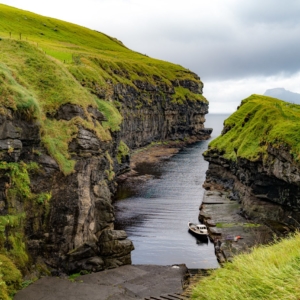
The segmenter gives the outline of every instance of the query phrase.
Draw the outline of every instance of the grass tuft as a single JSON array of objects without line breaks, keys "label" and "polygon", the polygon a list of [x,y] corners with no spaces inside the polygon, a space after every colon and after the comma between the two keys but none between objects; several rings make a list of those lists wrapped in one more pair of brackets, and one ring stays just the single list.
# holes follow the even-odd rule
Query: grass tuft
[{"label": "grass tuft", "polygon": [[128,155],[129,155],[130,150],[128,146],[122,141],[120,141],[118,149],[117,158],[118,163],[120,164],[122,163],[122,159]]},{"label": "grass tuft", "polygon": [[253,249],[252,253],[239,255],[234,258],[233,263],[226,263],[223,268],[213,271],[210,276],[200,281],[194,289],[192,295],[192,299],[227,300],[242,300],[246,299],[250,300],[255,299],[275,300],[300,299],[300,256],[299,252],[300,244],[300,232],[273,245],[261,246]]},{"label": "grass tuft", "polygon": [[58,121],[54,119],[46,119],[44,123],[44,131],[42,137],[43,144],[45,145],[49,152],[49,153],[57,162],[64,174],[67,175],[73,172],[74,168],[76,162],[70,158],[68,150],[68,146],[72,139],[75,138],[78,132],[78,127],[73,124],[69,121],[62,120]]},{"label": "grass tuft", "polygon": [[0,254],[0,299],[6,300],[7,299],[11,299],[18,289],[20,289],[22,276],[20,272],[12,261],[6,256],[2,254]]},{"label": "grass tuft", "polygon": [[116,131],[120,130],[120,126],[123,119],[123,118],[118,110],[114,105],[113,103],[106,101],[98,99],[96,100],[98,107],[99,111],[101,111],[106,118],[108,120],[102,123],[105,129],[111,129],[111,131]]}]

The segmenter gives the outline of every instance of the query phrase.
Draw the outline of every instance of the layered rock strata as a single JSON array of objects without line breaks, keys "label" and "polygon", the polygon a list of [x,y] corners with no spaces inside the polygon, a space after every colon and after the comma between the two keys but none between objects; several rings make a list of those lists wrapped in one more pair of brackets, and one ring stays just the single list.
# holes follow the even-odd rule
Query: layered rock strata
[{"label": "layered rock strata", "polygon": [[208,190],[227,191],[229,199],[239,202],[241,206],[239,213],[246,218],[268,226],[277,236],[283,234],[300,227],[300,173],[297,130],[299,114],[299,106],[286,103],[277,99],[257,95],[253,95],[243,101],[237,111],[224,122],[224,128],[221,136],[211,142],[207,151],[203,154],[209,165],[204,186]]},{"label": "layered rock strata", "polygon": [[[72,272],[77,272],[81,270],[96,271],[131,263],[130,253],[134,249],[131,241],[127,240],[126,232],[113,230],[114,210],[111,199],[111,194],[115,189],[113,180],[109,180],[107,172],[111,167],[111,162],[109,156],[116,157],[116,149],[117,139],[110,143],[103,143],[91,132],[80,127],[77,137],[71,142],[69,146],[77,162],[73,173],[67,176],[63,175],[56,161],[48,155],[41,142],[38,123],[26,120],[25,116],[20,115],[8,110],[6,116],[1,116],[1,177],[0,212],[1,216],[20,215],[19,226],[5,226],[7,239],[3,241],[3,245],[8,251],[16,247],[11,237],[23,245],[24,257],[27,249],[34,263],[39,257],[55,272],[63,271]],[[39,166],[36,171],[28,171],[31,183],[26,187],[30,193],[28,197],[19,193],[15,185],[13,187],[14,174],[2,171],[5,166],[17,168],[19,162],[24,165],[35,163]],[[73,106],[72,110],[63,109],[65,118],[73,118],[80,109]],[[40,198],[44,195],[49,195],[49,199]],[[10,190],[15,190],[14,194]]]},{"label": "layered rock strata", "polygon": [[[66,176],[61,171],[57,162],[50,156],[42,143],[39,122],[24,115],[7,108],[0,118],[1,134],[0,147],[2,164],[0,206],[0,216],[21,215],[18,227],[4,226],[8,237],[2,241],[3,247],[9,250],[14,248],[13,242],[10,242],[9,236],[16,236],[16,240],[22,244],[25,260],[45,264],[55,275],[61,272],[97,271],[131,263],[131,252],[134,248],[132,242],[128,240],[125,232],[114,230],[114,210],[111,197],[115,190],[115,176],[128,169],[129,156],[125,155],[118,161],[118,146],[122,138],[132,148],[143,146],[153,141],[170,139],[175,140],[193,136],[199,139],[208,138],[211,131],[204,129],[204,116],[207,112],[208,106],[206,102],[193,102],[192,99],[183,104],[172,103],[172,91],[164,95],[157,87],[153,87],[148,96],[153,100],[150,105],[143,102],[144,107],[138,108],[131,104],[142,100],[144,90],[136,91],[124,86],[120,91],[120,85],[116,85],[113,96],[116,100],[122,98],[121,112],[125,115],[120,131],[111,132],[113,139],[109,141],[102,141],[92,132],[79,124],[77,136],[70,142],[68,151],[76,162],[74,172]],[[8,174],[5,165],[12,169],[14,165],[29,165],[35,162],[38,167],[34,170],[28,170],[30,181],[27,187],[31,194],[24,198],[17,190],[16,195],[11,194],[13,173]],[[87,119],[81,106],[64,103],[52,117],[57,120],[71,120],[75,118]],[[102,122],[107,121],[102,113],[90,106],[88,110],[93,119]],[[202,92],[200,82],[197,92]],[[195,86],[187,81],[186,86]]]},{"label": "layered rock strata", "polygon": [[300,194],[299,167],[296,165],[288,151],[282,148],[277,149],[270,146],[268,149],[268,156],[266,160],[259,160],[254,162],[243,158],[238,158],[236,162],[225,159],[220,152],[213,150],[209,151],[204,154],[205,159],[209,161],[209,165],[204,186],[206,189],[221,188],[230,191],[230,198],[242,203],[243,213],[251,219],[261,219],[268,223],[279,222],[284,226],[285,224],[297,227],[300,220],[300,215],[299,211],[300,203]]},{"label": "layered rock strata", "polygon": [[[210,131],[204,128],[205,116],[208,112],[208,107],[207,103],[186,98],[185,103],[178,103],[173,100],[174,90],[178,83],[170,87],[157,81],[155,86],[150,84],[145,85],[135,83],[138,89],[133,89],[120,84],[116,85],[114,92],[115,99],[121,102],[122,106],[121,110],[124,121],[121,127],[121,139],[125,141],[130,148],[136,148],[144,146],[154,141],[167,140],[182,140],[187,137],[194,136],[200,139],[207,139],[210,135]],[[185,88],[196,94],[202,94],[203,85],[200,81],[198,76],[194,75],[199,84],[194,81],[188,80],[181,82],[183,88]]]}]

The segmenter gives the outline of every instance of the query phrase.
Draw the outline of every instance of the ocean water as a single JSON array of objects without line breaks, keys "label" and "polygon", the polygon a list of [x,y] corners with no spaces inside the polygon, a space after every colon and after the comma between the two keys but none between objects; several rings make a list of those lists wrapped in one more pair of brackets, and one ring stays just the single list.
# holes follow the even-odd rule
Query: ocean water
[{"label": "ocean water", "polygon": [[168,265],[184,263],[190,268],[198,268],[209,269],[218,267],[218,263],[214,254],[214,246],[210,241],[204,242],[199,240],[189,233],[187,224],[189,221],[197,223],[200,205],[202,201],[204,190],[202,185],[205,180],[205,173],[209,164],[203,158],[202,154],[207,148],[210,141],[221,133],[223,126],[223,122],[230,115],[212,114],[206,116],[205,128],[214,127],[211,140],[198,142],[185,148],[171,158],[155,165],[143,164],[139,170],[140,174],[149,174],[153,176],[151,180],[131,186],[119,185],[118,198],[114,203],[116,214],[116,228],[125,230],[136,248],[132,253],[132,264],[147,264]]},{"label": "ocean water", "polygon": [[206,116],[205,127],[208,128],[213,128],[213,131],[211,135],[211,139],[208,142],[217,137],[221,134],[223,127],[223,122],[231,115],[229,114],[209,114],[207,115]]}]

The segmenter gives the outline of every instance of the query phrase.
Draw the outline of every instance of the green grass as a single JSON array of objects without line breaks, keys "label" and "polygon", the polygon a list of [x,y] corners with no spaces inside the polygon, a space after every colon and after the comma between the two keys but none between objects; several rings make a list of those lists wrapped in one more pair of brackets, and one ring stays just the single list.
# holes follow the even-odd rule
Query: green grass
[{"label": "green grass", "polygon": [[120,126],[123,119],[123,118],[118,110],[114,105],[113,103],[106,101],[98,99],[96,101],[99,111],[101,111],[105,117],[106,117],[107,121],[103,122],[103,125],[104,129],[111,129],[111,131],[116,131],[120,130]]},{"label": "green grass", "polygon": [[[114,84],[128,85],[136,89],[135,80],[153,85],[162,84],[172,89],[172,81],[179,80],[190,80],[202,84],[195,74],[178,65],[155,59],[130,50],[119,41],[102,33],[59,20],[42,16],[8,6],[0,4],[0,107],[0,113],[5,114],[3,107],[21,111],[28,119],[37,120],[41,127],[42,140],[49,153],[57,162],[62,172],[66,175],[70,174],[74,169],[75,162],[68,152],[68,144],[76,134],[76,126],[80,125],[93,132],[103,141],[111,140],[110,131],[119,130],[122,119],[119,109],[119,105],[112,99]],[[67,103],[78,105],[83,108],[86,120],[72,120],[67,123],[63,121],[52,121],[55,114],[61,105]],[[195,94],[182,87],[177,87],[171,101],[180,104],[189,101],[196,101],[207,102],[201,94]],[[107,122],[94,124],[90,115],[87,110],[88,106],[96,107],[106,116]],[[65,128],[70,125],[70,129]]]},{"label": "green grass", "polygon": [[[8,6],[0,4],[0,36],[4,39],[10,38],[10,32],[13,39],[20,40],[20,33],[22,33],[22,41],[26,41],[37,47],[48,54],[61,61],[66,61],[70,63],[76,62],[96,69],[100,67],[106,72],[108,77],[116,81],[121,78],[126,74],[132,79],[145,79],[148,81],[153,81],[153,75],[159,76],[165,82],[170,83],[170,80],[181,79],[188,79],[197,81],[192,73],[180,66],[163,61],[151,58],[129,49],[116,39],[99,32],[90,29],[66,22],[51,18],[42,16]],[[117,71],[114,76],[112,71]]]},{"label": "green grass", "polygon": [[75,282],[76,278],[77,278],[83,274],[79,273],[75,273],[73,274],[72,274],[68,277],[71,282]]},{"label": "green grass", "polygon": [[122,162],[122,158],[127,156],[128,155],[129,155],[130,150],[128,146],[121,140],[119,144],[117,156],[117,160],[120,165]]},{"label": "green grass", "polygon": [[[62,120],[58,121],[54,119],[45,119],[43,132],[43,136],[42,140],[44,144],[48,150],[49,154],[56,160],[61,169],[65,175],[71,174],[73,170],[76,162],[70,158],[70,154],[68,152],[68,146],[72,139],[75,138],[78,132],[78,128],[74,125],[72,120],[68,121]],[[58,135],[57,133],[61,133]]]},{"label": "green grass", "polygon": [[277,148],[281,147],[290,152],[296,162],[300,162],[300,106],[282,101],[274,98],[258,95],[253,95],[244,100],[238,110],[229,117],[224,123],[227,132],[214,140],[209,145],[209,151],[216,150],[223,155],[224,158],[234,161],[239,157],[248,159],[252,161],[263,159],[267,156],[267,148],[270,146]]},{"label": "green grass", "polygon": [[219,228],[230,228],[240,226],[246,228],[251,228],[258,227],[262,226],[260,224],[252,223],[216,223],[216,227]]},{"label": "green grass", "polygon": [[[75,282],[78,277],[84,275],[90,274],[90,272],[86,270],[82,270],[78,273],[75,273],[71,274],[68,278],[71,282]],[[80,282],[82,282],[81,280]]]},{"label": "green grass", "polygon": [[194,94],[190,91],[187,89],[180,86],[181,87],[175,87],[175,92],[176,92],[173,96],[173,102],[176,103],[182,104],[189,100],[192,101],[208,102],[204,96],[200,94]]},{"label": "green grass", "polygon": [[259,299],[272,300],[285,300],[300,299],[300,234],[298,233],[273,245],[255,247],[251,254],[243,254],[235,257],[232,263],[226,263],[224,267],[213,271],[210,276],[202,280],[193,288],[192,299],[227,300],[255,300]]}]

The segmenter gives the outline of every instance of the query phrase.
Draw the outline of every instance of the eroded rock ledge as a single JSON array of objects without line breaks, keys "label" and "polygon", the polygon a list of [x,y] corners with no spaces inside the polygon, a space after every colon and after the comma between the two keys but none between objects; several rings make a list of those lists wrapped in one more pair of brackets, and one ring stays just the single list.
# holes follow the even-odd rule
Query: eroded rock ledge
[{"label": "eroded rock ledge", "polygon": [[246,159],[238,158],[236,162],[225,159],[222,154],[214,150],[209,151],[204,154],[205,159],[209,161],[209,165],[204,186],[207,190],[216,187],[222,188],[230,191],[230,199],[242,202],[243,213],[253,220],[257,218],[268,222],[277,222],[283,225],[298,226],[296,222],[300,222],[300,215],[299,211],[300,203],[300,194],[299,167],[295,163],[286,149],[276,149],[268,146],[268,157],[264,160],[250,161]]},{"label": "eroded rock ledge", "polygon": [[[205,115],[208,109],[208,104],[187,99],[184,104],[172,103],[172,90],[163,94],[160,89],[140,86],[141,91],[132,90],[128,87],[116,85],[112,97],[122,101],[121,113],[125,116],[120,131],[111,132],[112,141],[102,141],[93,131],[86,128],[78,122],[78,133],[68,145],[68,151],[70,158],[76,161],[74,172],[66,176],[62,172],[57,162],[50,155],[42,143],[40,123],[26,115],[9,109],[0,115],[0,154],[3,167],[0,171],[0,216],[6,217],[11,215],[18,216],[17,226],[4,225],[7,235],[1,242],[3,247],[9,250],[15,247],[10,237],[13,236],[21,246],[19,259],[24,259],[23,270],[32,270],[38,267],[40,273],[48,273],[49,269],[53,275],[83,271],[98,271],[131,263],[131,252],[134,248],[124,231],[114,230],[114,209],[112,203],[112,197],[116,187],[115,177],[129,169],[129,155],[118,157],[121,139],[134,149],[158,140],[183,140],[192,136],[196,139],[207,139],[212,131],[204,128]],[[78,119],[87,120],[87,115],[82,107],[68,103],[61,106],[56,113],[47,117],[59,121]],[[21,195],[12,182],[13,175],[7,173],[7,168],[13,168],[14,164],[22,167],[31,180],[27,182],[28,196]],[[93,122],[105,122],[106,118],[100,111],[89,106],[87,110]],[[203,85],[185,82],[186,87],[200,93]],[[148,93],[144,101],[143,91],[147,88]],[[34,163],[37,165],[32,169],[28,168]],[[137,107],[137,102],[142,103],[142,107]],[[151,104],[147,99],[151,97]]]},{"label": "eroded rock ledge", "polygon": [[[229,202],[236,203],[236,211],[232,214],[239,214],[245,221],[239,220],[239,223],[251,223],[256,224],[262,228],[268,228],[270,238],[281,237],[300,227],[300,171],[297,134],[294,129],[297,125],[299,107],[279,100],[257,95],[253,95],[243,101],[239,109],[225,121],[222,134],[210,143],[209,148],[203,155],[209,163],[204,187],[207,191],[221,193]],[[200,216],[203,221],[211,219],[205,217],[205,209],[212,211],[213,207],[216,209],[214,222],[218,222],[217,207],[204,204],[202,208],[203,212]],[[225,223],[233,224],[236,216],[231,216]],[[287,124],[283,130],[282,125],[286,119],[293,120]],[[267,238],[265,242],[258,238],[258,243],[267,242],[271,239]],[[267,235],[262,232],[262,236]]]},{"label": "eroded rock ledge", "polygon": [[[208,226],[211,238],[215,245],[215,251],[219,262],[229,261],[236,255],[242,252],[249,251],[254,245],[269,243],[275,238],[284,236],[299,227],[299,220],[300,216],[298,202],[299,189],[297,175],[297,168],[293,162],[287,159],[290,155],[283,151],[270,149],[268,160],[253,162],[242,159],[238,159],[236,163],[225,159],[221,154],[215,151],[209,151],[205,153],[205,159],[210,162],[204,185],[206,192],[200,209],[199,220]],[[242,236],[241,240],[233,240],[238,236]]]},{"label": "eroded rock ledge", "polygon": [[[116,161],[118,138],[111,142],[103,142],[92,132],[80,127],[76,138],[71,142],[69,146],[77,162],[73,173],[67,176],[63,175],[57,163],[47,152],[41,143],[39,123],[29,120],[24,116],[7,109],[6,115],[2,115],[0,121],[1,141],[0,208],[1,224],[6,229],[6,239],[1,240],[2,246],[8,250],[18,251],[18,260],[24,259],[23,269],[28,259],[51,270],[53,274],[58,274],[62,271],[70,273],[82,270],[97,271],[131,263],[131,252],[134,248],[124,231],[114,231],[114,209],[112,205],[111,196],[115,188],[114,179],[109,177],[107,170],[113,170],[112,156]],[[81,107],[72,107],[72,109],[62,109],[64,118],[70,119],[78,115]],[[15,224],[4,223],[6,219],[13,218],[17,220]],[[28,174],[30,178],[30,185],[26,178],[16,178]],[[30,171],[27,166],[35,164],[34,170]],[[19,242],[21,248],[14,249]],[[100,111],[94,117],[99,118]],[[20,191],[20,185],[25,189]]]}]

